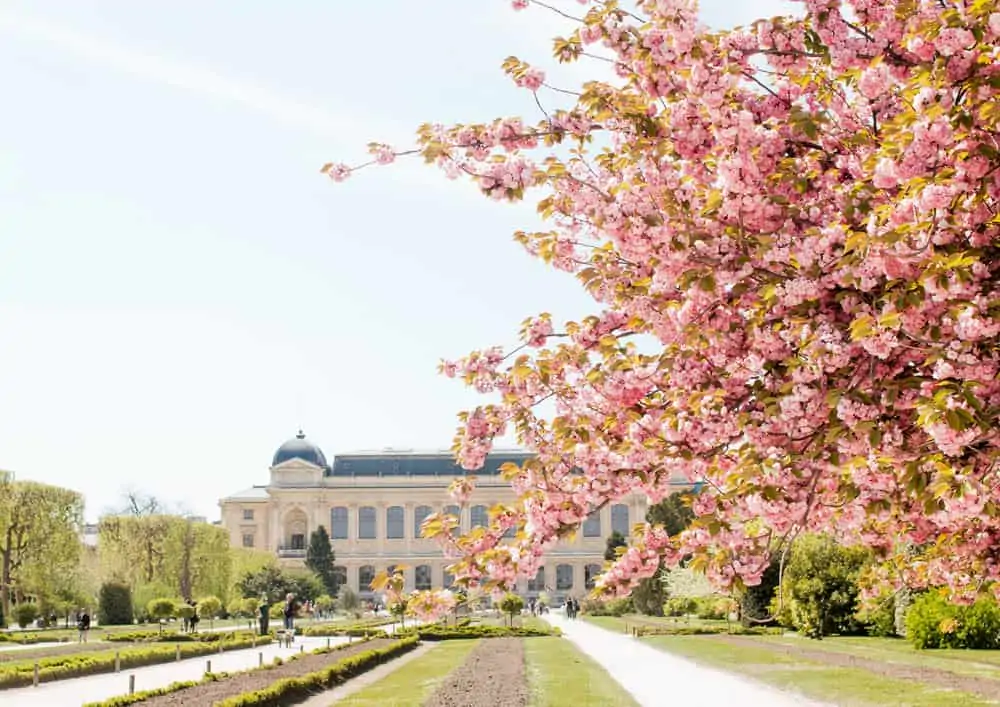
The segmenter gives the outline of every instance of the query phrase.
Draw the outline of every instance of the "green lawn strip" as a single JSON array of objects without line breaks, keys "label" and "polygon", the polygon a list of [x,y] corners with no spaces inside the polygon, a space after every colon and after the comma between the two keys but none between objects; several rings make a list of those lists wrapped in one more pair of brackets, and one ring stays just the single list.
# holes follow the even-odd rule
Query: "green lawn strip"
[{"label": "green lawn strip", "polygon": [[846,637],[829,637],[819,641],[793,636],[762,636],[745,638],[768,644],[787,646],[806,650],[829,651],[889,663],[942,670],[962,675],[1000,680],[1000,651],[974,650],[953,651],[935,650],[917,650],[901,639]]},{"label": "green lawn strip", "polygon": [[688,658],[695,662],[742,675],[783,690],[834,704],[903,705],[910,707],[984,707],[995,703],[970,693],[938,688],[931,684],[895,679],[859,668],[836,667],[767,650],[765,646],[737,645],[713,637],[695,636],[653,636],[641,639],[659,649]]},{"label": "green lawn strip", "polygon": [[524,640],[526,671],[531,697],[531,707],[637,707],[635,700],[597,663],[581,652],[565,638],[534,638]]},{"label": "green lawn strip", "polygon": [[433,644],[427,653],[407,663],[377,682],[335,703],[347,707],[420,707],[432,694],[440,682],[465,661],[468,655],[480,640],[462,640],[458,641],[445,641]]}]

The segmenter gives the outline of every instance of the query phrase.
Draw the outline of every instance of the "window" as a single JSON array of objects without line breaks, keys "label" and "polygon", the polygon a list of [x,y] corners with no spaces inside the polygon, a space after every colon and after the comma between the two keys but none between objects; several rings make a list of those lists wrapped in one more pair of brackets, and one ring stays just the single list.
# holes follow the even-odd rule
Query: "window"
[{"label": "window", "polygon": [[386,509],[386,524],[387,528],[386,535],[387,539],[401,539],[405,537],[405,512],[402,506],[392,506]]},{"label": "window", "polygon": [[347,507],[339,506],[341,507],[334,507],[331,511],[331,539],[339,539],[343,540],[349,538],[349,512]]},{"label": "window", "polygon": [[245,548],[254,548],[255,544],[254,534],[243,534],[242,539],[242,546]]},{"label": "window", "polygon": [[454,516],[456,521],[458,524],[458,530],[461,531],[462,529],[462,522],[461,507],[457,505],[448,505],[444,507],[444,513],[448,515]]},{"label": "window", "polygon": [[370,586],[375,577],[375,568],[370,565],[365,565],[358,568],[359,591],[364,592],[372,591]]},{"label": "window", "polygon": [[305,550],[305,535],[300,533],[296,533],[291,535],[290,549],[295,550]]},{"label": "window", "polygon": [[365,506],[358,509],[358,539],[376,539],[376,508],[369,506]]},{"label": "window", "polygon": [[418,590],[430,590],[432,586],[432,570],[430,565],[418,565],[415,569],[415,588]]},{"label": "window", "polygon": [[254,509],[243,509],[243,521],[254,521]]},{"label": "window", "polygon": [[486,527],[488,524],[488,515],[486,506],[482,505],[477,505],[472,507],[471,512],[471,527]]},{"label": "window", "polygon": [[533,579],[529,579],[527,587],[529,592],[540,592],[545,590],[545,567],[540,567],[537,571],[535,576]]},{"label": "window", "polygon": [[445,570],[443,574],[443,588],[447,589],[453,587],[455,583],[455,576],[451,573]]},{"label": "window", "polygon": [[423,505],[417,506],[414,512],[414,532],[413,537],[418,538],[422,537],[422,525],[428,516],[432,514],[433,510],[430,506]]},{"label": "window", "polygon": [[585,588],[589,590],[594,588],[597,576],[601,574],[602,566],[595,564],[589,564],[585,566]]},{"label": "window", "polygon": [[627,538],[630,534],[630,526],[629,509],[627,505],[623,504],[616,504],[611,507],[611,528],[612,532],[618,532]]},{"label": "window", "polygon": [[347,575],[347,568],[344,566],[334,566],[332,576],[334,585],[335,593],[342,587],[346,585],[348,580]]},{"label": "window", "polygon": [[583,524],[583,537],[601,537],[601,524],[600,511],[593,511],[586,519]]},{"label": "window", "polygon": [[559,564],[556,569],[556,589],[562,591],[571,590],[573,587],[573,566],[566,564]]}]

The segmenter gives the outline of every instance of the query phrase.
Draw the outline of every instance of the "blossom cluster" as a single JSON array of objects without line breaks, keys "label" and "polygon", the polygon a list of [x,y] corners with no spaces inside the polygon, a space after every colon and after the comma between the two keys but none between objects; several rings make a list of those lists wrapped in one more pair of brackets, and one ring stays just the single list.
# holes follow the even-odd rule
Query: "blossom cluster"
[{"label": "blossom cluster", "polygon": [[[776,554],[799,532],[826,531],[875,548],[885,563],[871,575],[881,586],[945,585],[962,597],[1000,579],[1000,296],[1000,16],[993,3],[943,3],[936,0],[802,0],[802,16],[768,19],[723,32],[704,29],[693,0],[646,0],[632,13],[613,3],[591,3],[571,36],[556,40],[556,57],[569,60],[600,49],[612,58],[620,83],[588,82],[570,107],[550,110],[538,124],[507,117],[485,125],[425,126],[418,133],[420,153],[452,176],[469,175],[490,198],[535,199],[551,230],[516,235],[530,253],[577,276],[600,308],[593,316],[555,328],[547,314],[526,322],[517,354],[487,348],[441,368],[494,400],[462,415],[456,455],[466,470],[479,469],[496,438],[512,428],[534,458],[504,474],[520,498],[515,506],[495,512],[491,525],[462,538],[438,525],[459,579],[504,586],[534,574],[545,551],[576,530],[591,512],[636,494],[657,502],[680,480],[702,485],[693,526],[676,538],[646,524],[599,582],[605,592],[624,592],[663,563],[689,558],[720,586],[754,585]],[[528,66],[512,58],[504,68],[529,89],[542,85]],[[340,180],[352,169],[329,165],[330,176]]]}]

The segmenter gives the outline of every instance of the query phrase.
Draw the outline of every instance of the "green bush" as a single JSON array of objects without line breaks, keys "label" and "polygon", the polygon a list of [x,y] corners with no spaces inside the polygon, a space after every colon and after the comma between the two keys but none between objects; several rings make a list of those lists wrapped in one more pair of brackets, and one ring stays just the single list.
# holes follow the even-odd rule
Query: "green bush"
[{"label": "green bush", "polygon": [[727,620],[734,609],[734,602],[730,599],[722,597],[701,597],[694,600],[694,613],[699,619],[706,620]]},{"label": "green bush", "polygon": [[[191,658],[218,652],[218,645],[200,642],[187,644],[150,646],[83,653],[7,662],[0,665],[0,688],[4,689],[24,686],[32,683],[35,663],[39,664],[39,681],[46,682],[112,672],[115,668],[116,654],[120,659],[121,668],[132,668],[174,661],[179,646],[182,658]],[[246,648],[252,645],[252,640],[238,639],[224,645],[231,650]],[[256,640],[258,645],[269,643],[270,637],[262,637]]]},{"label": "green bush", "polygon": [[121,625],[131,625],[133,621],[133,609],[131,591],[127,585],[115,582],[109,582],[102,585],[99,592],[98,607],[98,621],[102,626]]},{"label": "green bush", "polygon": [[561,635],[560,631],[554,628],[512,627],[505,626],[483,625],[452,627],[436,625],[432,626],[420,626],[399,632],[395,635],[419,636],[420,640],[431,641],[486,638],[555,636]]},{"label": "green bush", "polygon": [[13,611],[13,617],[21,628],[27,628],[38,618],[39,612],[37,604],[27,602],[22,602],[15,605]]},{"label": "green bush", "polygon": [[698,607],[697,599],[689,597],[671,597],[663,604],[663,611],[666,616],[677,617],[686,616],[695,613]]},{"label": "green bush", "polygon": [[865,608],[858,612],[857,618],[865,627],[868,634],[874,637],[893,637],[897,635],[895,621],[896,603],[894,594],[886,594],[877,598],[872,606]]},{"label": "green bush", "polygon": [[906,620],[907,637],[917,649],[947,648],[952,649],[1000,649],[1000,607],[992,596],[983,596],[970,606],[963,606],[950,603],[938,592],[932,591],[917,597],[907,613]]},{"label": "green bush", "polygon": [[513,625],[514,617],[522,612],[524,607],[524,601],[522,597],[512,592],[507,592],[501,599],[497,607],[509,617],[510,625]]},{"label": "green bush", "polygon": [[103,640],[111,642],[131,643],[156,642],[191,643],[195,642],[212,643],[225,642],[239,640],[250,640],[253,636],[257,635],[255,631],[244,630],[238,631],[211,631],[191,633],[183,633],[176,631],[157,631],[135,631],[120,633],[105,633]]},{"label": "green bush", "polygon": [[631,598],[615,599],[607,601],[601,601],[587,598],[584,601],[581,607],[581,613],[592,616],[610,616],[619,617],[630,613],[634,610]]},{"label": "green bush", "polygon": [[295,678],[281,679],[265,689],[236,696],[216,703],[216,707],[276,707],[296,702],[321,690],[326,690],[415,648],[419,642],[416,636],[407,636],[383,648],[369,650],[343,659],[324,669]]}]

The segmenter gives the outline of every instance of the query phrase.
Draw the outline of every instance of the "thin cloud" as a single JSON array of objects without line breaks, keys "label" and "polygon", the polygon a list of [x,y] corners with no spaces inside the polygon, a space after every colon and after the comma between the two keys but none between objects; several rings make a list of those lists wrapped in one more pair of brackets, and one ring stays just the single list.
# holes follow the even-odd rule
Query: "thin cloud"
[{"label": "thin cloud", "polygon": [[251,83],[220,74],[212,69],[169,57],[153,55],[142,50],[62,26],[58,26],[38,18],[0,12],[0,32],[6,31],[21,38],[50,45],[75,56],[142,79],[237,104],[287,125],[342,142],[346,136],[362,134],[399,134],[399,128],[374,124],[369,120],[357,121],[347,116],[334,114]]}]

